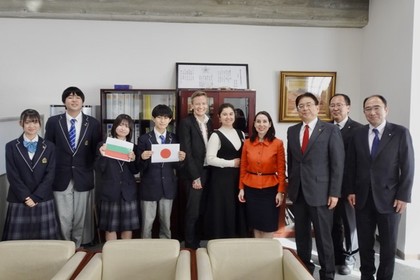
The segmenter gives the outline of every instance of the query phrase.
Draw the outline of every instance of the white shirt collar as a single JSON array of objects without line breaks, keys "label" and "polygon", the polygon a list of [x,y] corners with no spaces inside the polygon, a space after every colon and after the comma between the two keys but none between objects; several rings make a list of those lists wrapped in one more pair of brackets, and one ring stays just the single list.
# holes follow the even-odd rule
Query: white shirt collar
[{"label": "white shirt collar", "polygon": [[310,130],[310,131],[314,131],[313,130],[315,127],[317,123],[318,119],[319,118],[315,118],[315,119],[311,121],[308,123],[302,122],[302,131],[305,127],[305,125],[308,125]]},{"label": "white shirt collar", "polygon": [[69,123],[71,119],[76,119],[77,124],[78,123],[81,123],[82,117],[82,112],[81,112],[75,117],[70,116],[66,111],[66,118]]},{"label": "white shirt collar", "polygon": [[[381,135],[382,135],[386,125],[386,121],[384,121],[384,122],[375,128],[378,130],[380,136]],[[372,130],[376,127],[373,127],[370,123],[369,125],[369,133],[373,133],[373,131]]]},{"label": "white shirt collar", "polygon": [[341,121],[342,122],[337,123],[335,120],[334,123],[336,126],[338,123],[339,126],[340,129],[344,127],[347,122],[349,118],[348,115],[346,118]]},{"label": "white shirt collar", "polygon": [[24,135],[26,134],[23,134],[23,137],[24,141],[31,142],[35,142],[39,141],[39,137],[37,134],[34,139],[30,140]]}]

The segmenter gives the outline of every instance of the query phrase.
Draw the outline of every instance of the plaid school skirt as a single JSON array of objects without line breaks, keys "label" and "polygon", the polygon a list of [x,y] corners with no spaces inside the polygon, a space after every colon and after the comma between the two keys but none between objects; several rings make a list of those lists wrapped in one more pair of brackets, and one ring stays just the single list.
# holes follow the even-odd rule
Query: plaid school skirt
[{"label": "plaid school skirt", "polygon": [[121,198],[121,200],[117,202],[101,201],[100,206],[99,228],[102,230],[111,232],[115,231],[117,232],[134,230],[140,228],[137,200],[130,201],[126,201]]},{"label": "plaid school skirt", "polygon": [[47,201],[38,203],[35,207],[29,207],[22,203],[9,203],[8,206],[6,219],[3,234],[3,240],[23,240],[46,239],[60,239],[59,234],[59,229],[54,202],[52,199]]}]

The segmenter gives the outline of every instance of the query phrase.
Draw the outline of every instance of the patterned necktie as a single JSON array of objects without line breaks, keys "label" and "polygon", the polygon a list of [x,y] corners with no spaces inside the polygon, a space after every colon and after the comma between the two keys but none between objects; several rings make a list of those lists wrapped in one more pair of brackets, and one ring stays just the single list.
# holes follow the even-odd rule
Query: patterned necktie
[{"label": "patterned necktie", "polygon": [[380,141],[379,136],[379,131],[375,128],[371,130],[373,131],[375,135],[372,143],[371,150],[371,158],[374,159],[377,153]]},{"label": "patterned necktie", "polygon": [[159,137],[161,140],[161,144],[164,144],[165,142],[165,136],[164,135],[160,135]]},{"label": "patterned necktie", "polygon": [[71,126],[69,131],[69,135],[70,145],[73,151],[73,153],[76,149],[76,129],[75,125],[76,119],[71,119],[70,122],[71,122]]},{"label": "patterned necktie", "polygon": [[27,147],[28,152],[30,153],[34,153],[36,152],[37,144],[39,142],[35,141],[31,142],[29,141],[25,141],[24,139],[23,144],[26,149]]},{"label": "patterned necktie", "polygon": [[301,149],[302,153],[304,153],[306,149],[307,145],[309,141],[309,126],[307,125],[305,125],[305,128],[303,136],[302,144]]}]

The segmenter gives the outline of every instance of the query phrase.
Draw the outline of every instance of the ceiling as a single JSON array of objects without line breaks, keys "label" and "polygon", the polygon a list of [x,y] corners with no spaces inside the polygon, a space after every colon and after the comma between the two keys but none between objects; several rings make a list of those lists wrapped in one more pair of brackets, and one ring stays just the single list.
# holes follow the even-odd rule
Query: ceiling
[{"label": "ceiling", "polygon": [[237,24],[256,25],[289,26],[330,27],[339,27],[360,28],[365,26],[368,21],[369,0],[1,0],[0,5],[0,17],[20,18],[103,20],[142,21],[161,22],[202,23]]}]

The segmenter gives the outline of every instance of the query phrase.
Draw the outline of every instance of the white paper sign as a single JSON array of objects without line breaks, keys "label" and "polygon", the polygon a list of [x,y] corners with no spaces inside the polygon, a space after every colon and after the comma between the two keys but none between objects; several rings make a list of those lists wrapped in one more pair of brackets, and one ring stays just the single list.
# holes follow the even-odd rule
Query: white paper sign
[{"label": "white paper sign", "polygon": [[153,153],[152,152],[151,162],[153,163],[170,162],[175,162],[179,161],[179,156],[178,156],[180,149],[180,145],[178,144],[152,144],[151,149]]}]

